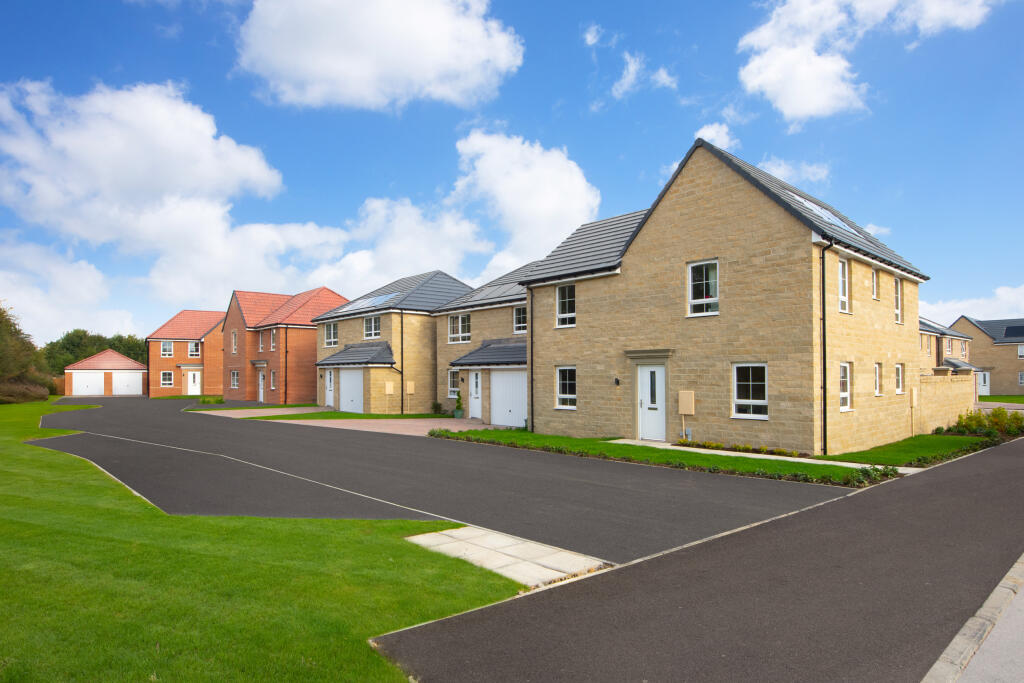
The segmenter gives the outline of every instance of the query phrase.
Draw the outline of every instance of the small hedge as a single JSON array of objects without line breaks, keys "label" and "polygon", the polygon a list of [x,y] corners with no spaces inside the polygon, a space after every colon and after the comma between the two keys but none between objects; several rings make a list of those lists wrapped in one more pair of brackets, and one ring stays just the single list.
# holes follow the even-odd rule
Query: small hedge
[{"label": "small hedge", "polygon": [[676,442],[678,446],[690,448],[699,448],[713,450],[725,450],[746,453],[768,454],[777,456],[811,458],[810,454],[802,453],[797,451],[780,448],[755,447],[748,444],[734,444],[727,446],[721,443],[706,441],[690,441],[681,439]]}]

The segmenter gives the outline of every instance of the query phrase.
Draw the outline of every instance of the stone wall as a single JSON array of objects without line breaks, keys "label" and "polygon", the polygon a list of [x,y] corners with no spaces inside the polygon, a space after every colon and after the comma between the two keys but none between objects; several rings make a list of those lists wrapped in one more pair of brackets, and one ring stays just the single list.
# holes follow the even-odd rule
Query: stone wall
[{"label": "stone wall", "polygon": [[937,427],[947,427],[955,424],[958,416],[972,409],[975,403],[975,379],[973,374],[926,375],[920,378],[920,387],[915,418],[916,433],[929,433]]}]

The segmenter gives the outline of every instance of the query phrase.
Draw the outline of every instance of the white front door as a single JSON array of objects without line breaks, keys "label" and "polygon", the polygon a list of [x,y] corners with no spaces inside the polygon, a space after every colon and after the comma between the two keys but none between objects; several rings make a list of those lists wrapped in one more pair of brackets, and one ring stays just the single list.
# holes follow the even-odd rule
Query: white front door
[{"label": "white front door", "polygon": [[339,410],[343,412],[363,413],[363,368],[355,369],[343,369],[338,371],[339,397]]},{"label": "white front door", "polygon": [[979,372],[977,375],[977,394],[980,396],[985,396],[990,395],[990,372]]},{"label": "white front door", "polygon": [[666,414],[665,405],[665,368],[661,365],[640,365],[638,369],[638,406],[639,412],[638,423],[639,439],[665,441]]},{"label": "white front door", "polygon": [[264,395],[265,375],[263,371],[258,372],[258,400],[259,404],[264,402]]},{"label": "white front door", "polygon": [[329,369],[325,371],[325,381],[324,404],[325,406],[334,407],[334,369]]},{"label": "white front door", "polygon": [[491,409],[490,420],[491,424],[521,428],[525,427],[527,416],[527,374],[525,370],[491,370]]},{"label": "white front door", "polygon": [[481,378],[481,370],[470,371],[469,379],[470,383],[469,402],[469,418],[482,418],[482,401]]},{"label": "white front door", "polygon": [[201,392],[201,372],[197,370],[187,370],[186,395],[199,395]]}]

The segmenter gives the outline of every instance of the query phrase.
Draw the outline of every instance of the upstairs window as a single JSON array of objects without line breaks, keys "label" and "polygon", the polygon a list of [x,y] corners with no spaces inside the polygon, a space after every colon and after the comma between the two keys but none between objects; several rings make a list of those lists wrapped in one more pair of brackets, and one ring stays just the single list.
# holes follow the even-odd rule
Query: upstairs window
[{"label": "upstairs window", "polygon": [[459,370],[448,370],[448,392],[447,394],[448,398],[458,398],[459,388]]},{"label": "upstairs window", "polygon": [[188,343],[188,357],[192,358],[196,358],[200,357],[200,342],[196,341],[193,341]]},{"label": "upstairs window", "polygon": [[895,322],[901,324],[903,321],[903,281],[899,278],[894,278],[894,298]]},{"label": "upstairs window", "polygon": [[748,419],[768,419],[768,404],[766,398],[766,365],[762,363],[756,364],[739,364],[734,366],[734,398],[733,417]]},{"label": "upstairs window", "polygon": [[513,334],[519,334],[527,332],[527,310],[525,306],[513,308]]},{"label": "upstairs window", "polygon": [[967,354],[967,341],[960,341],[960,354],[961,358],[966,358]]},{"label": "upstairs window", "polygon": [[576,323],[575,285],[570,284],[556,287],[556,327],[574,327]]},{"label": "upstairs window", "polygon": [[839,370],[839,403],[840,411],[847,411],[852,410],[852,363],[840,363]]},{"label": "upstairs window", "polygon": [[839,259],[838,264],[838,279],[839,311],[848,313],[850,312],[849,289],[849,262],[845,259]]},{"label": "upstairs window", "polygon": [[945,350],[947,355],[952,355],[952,339],[947,337],[945,341]]},{"label": "upstairs window", "polygon": [[338,344],[338,323],[327,323],[324,328],[324,347],[336,347]]},{"label": "upstairs window", "polygon": [[1020,359],[1024,359],[1024,344],[1019,344],[1017,348],[1017,358]]},{"label": "upstairs window", "polygon": [[263,332],[262,330],[258,332],[258,351],[263,353],[264,349],[264,339]]},{"label": "upstairs window", "polygon": [[904,393],[904,364],[897,364],[895,367],[895,389],[897,394],[901,394]]},{"label": "upstairs window", "polygon": [[381,337],[381,320],[380,316],[372,316],[370,317],[364,318],[364,339],[376,339]]},{"label": "upstairs window", "polygon": [[449,316],[449,326],[448,343],[463,343],[471,341],[471,314],[457,314]]},{"label": "upstairs window", "polygon": [[882,363],[874,363],[874,392],[875,396],[882,396]]},{"label": "upstairs window", "polygon": [[571,366],[557,368],[556,373],[557,392],[556,405],[557,409],[575,410],[577,405],[576,367]]},{"label": "upstairs window", "polygon": [[718,260],[712,260],[689,264],[689,305],[688,314],[692,316],[715,315],[719,312]]},{"label": "upstairs window", "polygon": [[933,338],[929,335],[925,335],[926,339],[926,349],[928,353],[931,353],[932,349],[932,344],[931,339]]},{"label": "upstairs window", "polygon": [[231,337],[231,345],[233,354],[237,354],[237,350],[238,346],[237,341],[237,330],[232,330]]},{"label": "upstairs window", "polygon": [[161,357],[173,357],[173,342],[169,341],[161,341]]},{"label": "upstairs window", "polygon": [[270,329],[270,351],[274,351],[276,347],[276,329]]},{"label": "upstairs window", "polygon": [[875,301],[879,299],[879,271],[876,269],[872,269],[872,297]]}]

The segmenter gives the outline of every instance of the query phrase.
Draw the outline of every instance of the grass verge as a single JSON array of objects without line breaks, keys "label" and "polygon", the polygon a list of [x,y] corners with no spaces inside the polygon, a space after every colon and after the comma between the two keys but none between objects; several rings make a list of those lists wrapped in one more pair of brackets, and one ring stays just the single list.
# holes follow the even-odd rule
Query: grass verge
[{"label": "grass verge", "polygon": [[40,415],[83,408],[39,402],[0,406],[0,605],[0,680],[375,680],[404,681],[402,672],[373,651],[366,639],[392,630],[459,612],[514,595],[521,586],[503,577],[405,541],[403,537],[453,526],[439,522],[169,516],[137,497],[89,463],[69,455],[23,444],[22,440],[70,433],[37,428]]},{"label": "grass verge", "polygon": [[223,397],[219,395],[170,395],[166,396],[148,397],[152,400],[187,400],[185,399],[198,400],[205,399],[212,400],[220,398],[221,400]]},{"label": "grass verge", "polygon": [[509,430],[471,430],[458,432],[435,428],[428,434],[434,437],[531,449],[587,457],[592,457],[666,466],[688,470],[857,487],[898,476],[893,468],[853,468],[809,462],[805,463],[723,455],[692,451],[610,443],[606,440],[591,438],[577,438],[538,434],[519,429]]},{"label": "grass verge", "polygon": [[978,396],[978,400],[982,402],[1013,403],[1018,404],[1024,404],[1024,395],[990,395],[986,396]]},{"label": "grass verge", "polygon": [[418,419],[451,418],[451,415],[441,414],[374,414],[333,411],[324,411],[322,412],[293,414],[252,416],[244,419],[257,420],[274,420],[331,419],[341,420],[350,419]]},{"label": "grass verge", "polygon": [[925,434],[862,451],[837,455],[817,456],[816,460],[833,460],[868,464],[919,467],[924,467],[994,445],[988,438],[973,436],[931,435]]}]

